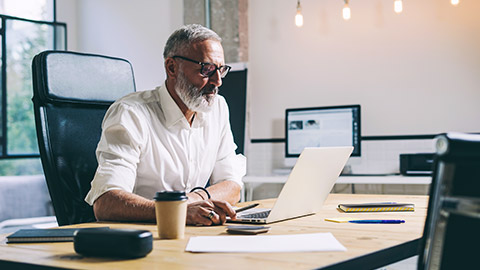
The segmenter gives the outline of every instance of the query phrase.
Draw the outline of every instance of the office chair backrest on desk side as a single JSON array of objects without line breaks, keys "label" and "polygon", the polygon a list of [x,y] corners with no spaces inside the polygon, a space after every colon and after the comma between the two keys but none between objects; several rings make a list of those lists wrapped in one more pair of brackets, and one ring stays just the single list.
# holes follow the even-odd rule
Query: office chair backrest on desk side
[{"label": "office chair backrest on desk side", "polygon": [[64,225],[95,221],[93,210],[84,200],[97,167],[95,152],[101,133],[101,123],[108,107],[117,99],[127,94],[135,91],[135,82],[131,64],[127,61],[122,59],[103,56],[62,51],[45,51],[35,56],[32,63],[33,81],[33,96],[36,130],[43,169],[59,226]]},{"label": "office chair backrest on desk side", "polygon": [[478,266],[478,247],[480,243],[480,135],[456,133],[449,133],[437,137],[437,151],[427,217],[418,264],[418,269],[472,269]]}]

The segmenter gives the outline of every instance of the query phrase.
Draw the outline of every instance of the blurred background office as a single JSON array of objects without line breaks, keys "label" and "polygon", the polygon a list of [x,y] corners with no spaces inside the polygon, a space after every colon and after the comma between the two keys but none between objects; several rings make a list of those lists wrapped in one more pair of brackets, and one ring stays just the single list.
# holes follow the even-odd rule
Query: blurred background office
[{"label": "blurred background office", "polygon": [[[2,19],[2,61],[0,195],[0,222],[9,219],[52,215],[47,190],[43,181],[36,140],[31,99],[31,57],[44,49],[63,49],[127,58],[133,65],[138,90],[152,89],[164,81],[163,47],[168,36],[182,24],[199,23],[210,27],[224,37],[225,61],[246,74],[244,92],[246,104],[239,113],[244,115],[242,151],[248,158],[248,175],[267,176],[288,172],[292,165],[285,156],[285,110],[291,108],[335,106],[361,104],[361,155],[350,159],[348,165],[349,173],[387,175],[400,173],[399,154],[433,152],[435,134],[451,131],[480,132],[480,50],[480,2],[476,0],[349,0],[260,0],[138,0],[134,2],[125,0],[0,0]],[[362,184],[354,186],[357,193],[385,193],[426,194],[429,186],[405,184]],[[283,185],[256,183],[253,199],[275,196]],[[351,192],[350,183],[334,187],[336,192]],[[301,15],[303,22],[297,21]]]}]

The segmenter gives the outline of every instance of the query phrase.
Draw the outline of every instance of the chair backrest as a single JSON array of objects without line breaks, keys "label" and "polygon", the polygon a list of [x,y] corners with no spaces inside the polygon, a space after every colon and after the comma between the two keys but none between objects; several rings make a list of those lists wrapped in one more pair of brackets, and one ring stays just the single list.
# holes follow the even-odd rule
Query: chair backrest
[{"label": "chair backrest", "polygon": [[433,179],[430,192],[430,197],[427,218],[425,225],[423,239],[418,262],[418,269],[472,269],[478,266],[478,246],[480,239],[480,135],[456,133],[449,133],[437,137],[437,151]]},{"label": "chair backrest", "polygon": [[59,225],[64,225],[95,221],[92,207],[87,204],[84,199],[90,188],[90,184],[98,165],[95,152],[101,133],[101,123],[108,107],[118,98],[135,91],[135,82],[131,64],[127,61],[122,59],[103,56],[62,51],[45,51],[35,56],[32,63],[33,81],[33,98],[36,129],[42,165],[55,212]]}]

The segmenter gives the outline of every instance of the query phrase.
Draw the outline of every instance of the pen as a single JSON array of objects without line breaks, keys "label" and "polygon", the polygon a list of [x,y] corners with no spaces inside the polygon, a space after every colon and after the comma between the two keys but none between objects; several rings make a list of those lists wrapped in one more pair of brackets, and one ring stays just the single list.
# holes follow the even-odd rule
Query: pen
[{"label": "pen", "polygon": [[405,221],[403,220],[351,220],[350,223],[355,223],[372,224],[377,224],[381,223],[392,224],[396,224],[405,223]]},{"label": "pen", "polygon": [[253,203],[255,204],[248,205],[244,207],[238,208],[236,211],[235,209],[236,213],[237,213],[253,208],[259,205],[259,203]]}]

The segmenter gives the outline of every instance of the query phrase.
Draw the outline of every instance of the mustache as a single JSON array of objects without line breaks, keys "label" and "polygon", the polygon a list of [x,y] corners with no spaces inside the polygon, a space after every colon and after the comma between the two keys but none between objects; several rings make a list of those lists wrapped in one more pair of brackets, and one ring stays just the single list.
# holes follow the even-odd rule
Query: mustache
[{"label": "mustache", "polygon": [[217,94],[219,91],[218,87],[212,85],[210,86],[205,86],[205,87],[201,89],[201,95],[211,94],[214,93],[212,94]]}]

